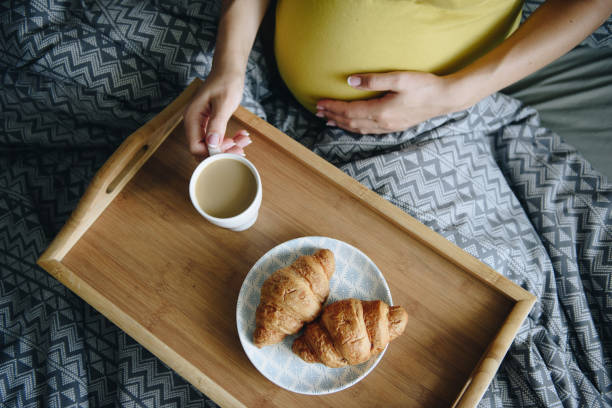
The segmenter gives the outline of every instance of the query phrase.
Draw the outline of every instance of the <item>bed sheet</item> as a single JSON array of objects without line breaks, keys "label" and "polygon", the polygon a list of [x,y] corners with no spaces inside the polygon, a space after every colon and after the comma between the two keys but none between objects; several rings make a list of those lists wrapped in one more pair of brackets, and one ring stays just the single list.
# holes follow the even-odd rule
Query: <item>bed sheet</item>
[{"label": "bed sheet", "polygon": [[[110,406],[201,407],[215,404],[66,288],[36,266],[35,261],[63,225],[95,173],[122,140],[171,102],[195,77],[205,78],[211,65],[219,6],[213,1],[17,1],[0,4],[0,87],[0,404],[6,406]],[[515,98],[498,92],[465,111],[433,119],[408,130],[383,136],[357,135],[327,126],[297,104],[279,79],[263,35],[258,38],[248,63],[243,105],[473,255],[536,295],[538,299],[479,406],[484,407],[611,406],[612,398],[612,185],[574,148],[542,124],[538,111]],[[610,20],[584,42],[586,46],[603,49],[611,44]],[[526,2],[526,16],[536,3]]]}]

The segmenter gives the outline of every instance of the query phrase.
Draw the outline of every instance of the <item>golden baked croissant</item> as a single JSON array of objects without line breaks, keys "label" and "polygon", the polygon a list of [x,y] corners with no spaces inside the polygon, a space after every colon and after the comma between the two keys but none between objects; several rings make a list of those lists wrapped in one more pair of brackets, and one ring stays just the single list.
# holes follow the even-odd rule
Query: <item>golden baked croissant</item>
[{"label": "golden baked croissant", "polygon": [[327,249],[321,249],[311,256],[301,256],[289,266],[276,271],[262,284],[260,302],[256,311],[256,327],[253,334],[254,344],[258,347],[275,344],[283,340],[285,336],[297,333],[305,323],[311,322],[318,316],[329,293],[329,282],[335,270],[335,262],[333,253]]},{"label": "golden baked croissant", "polygon": [[312,323],[307,325],[303,334],[293,342],[292,351],[305,361],[311,363],[319,362],[330,367],[340,367],[362,363],[384,350],[387,344],[404,332],[408,317],[407,312],[400,306],[389,306],[381,300],[366,301],[350,298],[335,302],[325,307],[321,317]]}]

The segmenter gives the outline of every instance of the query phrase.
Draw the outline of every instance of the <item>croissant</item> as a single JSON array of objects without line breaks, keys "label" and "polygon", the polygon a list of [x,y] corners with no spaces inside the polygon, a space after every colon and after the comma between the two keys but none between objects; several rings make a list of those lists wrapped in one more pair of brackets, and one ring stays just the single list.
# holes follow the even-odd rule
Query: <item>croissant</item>
[{"label": "croissant", "polygon": [[262,286],[259,304],[256,311],[256,327],[253,334],[254,344],[259,348],[281,342],[288,335],[295,334],[302,328],[304,324],[312,321],[320,314],[323,304],[329,295],[329,282],[335,270],[335,260],[332,251],[325,249],[321,249],[311,256],[301,256],[289,266],[278,270],[268,277]]},{"label": "croissant", "polygon": [[325,308],[320,318],[306,326],[303,334],[294,341],[292,351],[305,361],[309,363],[319,362],[329,367],[340,367],[362,363],[384,350],[387,344],[404,332],[408,318],[407,312],[400,306],[389,306],[381,300],[366,301],[350,298],[332,303]]}]

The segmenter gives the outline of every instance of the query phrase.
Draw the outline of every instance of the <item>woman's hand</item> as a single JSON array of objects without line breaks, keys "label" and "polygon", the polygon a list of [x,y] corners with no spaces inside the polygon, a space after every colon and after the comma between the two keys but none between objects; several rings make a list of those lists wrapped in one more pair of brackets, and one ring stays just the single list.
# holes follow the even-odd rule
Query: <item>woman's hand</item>
[{"label": "woman's hand", "polygon": [[228,121],[240,103],[242,96],[244,84],[244,73],[230,73],[224,72],[218,73],[213,69],[186,109],[184,116],[186,133],[190,151],[199,162],[209,155],[209,148],[224,152],[244,155],[244,148],[251,143],[247,130],[241,130],[232,138],[224,138]]},{"label": "woman's hand", "polygon": [[190,150],[197,160],[201,160],[213,152],[226,152],[244,155],[244,149],[251,141],[246,130],[241,130],[232,138],[224,138],[228,121],[239,105],[243,94],[246,67],[249,55],[259,26],[269,4],[269,0],[223,0],[221,16],[219,22],[211,72],[187,108],[184,115],[185,128]]},{"label": "woman's hand", "polygon": [[419,72],[394,72],[378,74],[356,74],[349,77],[350,84],[357,89],[387,91],[382,97],[351,102],[332,100],[319,100],[317,115],[328,119],[330,125],[336,125],[350,131],[362,133],[384,133],[403,130],[433,117],[467,108],[487,96],[502,89],[536,71],[572,49],[604,22],[612,12],[612,0],[547,0],[510,36],[499,45],[482,57],[452,74],[443,76]]},{"label": "woman's hand", "polygon": [[469,106],[466,98],[461,97],[451,79],[429,73],[409,71],[399,72],[359,74],[351,75],[348,79],[349,85],[359,90],[386,91],[383,96],[371,99],[346,102],[338,100],[324,99],[317,102],[317,116],[327,119],[330,126],[337,126],[352,132],[364,134],[379,134],[405,130],[410,127],[433,117],[461,110]]}]

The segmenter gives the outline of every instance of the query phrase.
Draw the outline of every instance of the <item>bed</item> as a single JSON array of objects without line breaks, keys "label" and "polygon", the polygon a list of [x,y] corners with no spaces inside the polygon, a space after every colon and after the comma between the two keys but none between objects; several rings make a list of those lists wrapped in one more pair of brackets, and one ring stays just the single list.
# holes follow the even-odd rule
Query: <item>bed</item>
[{"label": "bed", "polygon": [[[248,64],[243,106],[262,117],[351,176],[539,298],[479,406],[486,407],[612,406],[612,188],[604,174],[611,175],[612,89],[612,23],[610,19],[568,56],[508,89],[488,97],[467,110],[428,121],[405,131],[382,136],[356,135],[326,125],[294,101],[276,72],[266,29],[259,34]],[[0,125],[0,405],[8,407],[63,406],[211,407],[216,405],[95,310],[38,267],[35,262],[70,215],[95,172],[123,140],[172,101],[196,77],[205,78],[210,69],[219,7],[215,1],[16,1],[0,4]],[[524,15],[530,15],[539,2],[525,2]],[[583,145],[584,154],[565,140]]]}]

